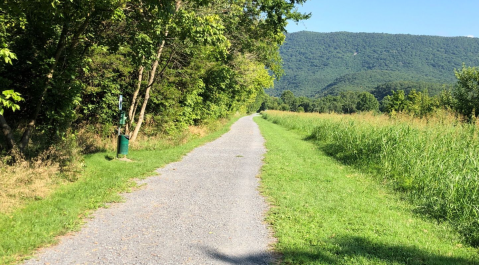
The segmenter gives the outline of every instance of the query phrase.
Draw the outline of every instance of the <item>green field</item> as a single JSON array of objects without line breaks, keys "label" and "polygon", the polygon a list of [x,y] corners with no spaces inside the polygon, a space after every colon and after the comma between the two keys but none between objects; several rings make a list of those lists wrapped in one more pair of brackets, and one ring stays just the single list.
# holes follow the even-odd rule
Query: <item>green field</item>
[{"label": "green field", "polygon": [[[367,172],[355,164],[344,154],[335,156],[324,150],[331,150],[330,141],[318,141],[311,136],[320,122],[316,116],[266,112],[269,122],[261,118],[255,118],[266,140],[267,153],[262,171],[262,191],[269,199],[272,206],[268,218],[278,240],[274,249],[283,254],[283,264],[472,264],[479,263],[479,257],[476,249],[465,243],[465,238],[446,221],[438,222],[418,212],[418,207],[393,190],[393,185],[384,185],[385,181],[378,181],[377,176]],[[282,117],[290,123],[282,123]],[[330,134],[342,132],[330,130]]]}]

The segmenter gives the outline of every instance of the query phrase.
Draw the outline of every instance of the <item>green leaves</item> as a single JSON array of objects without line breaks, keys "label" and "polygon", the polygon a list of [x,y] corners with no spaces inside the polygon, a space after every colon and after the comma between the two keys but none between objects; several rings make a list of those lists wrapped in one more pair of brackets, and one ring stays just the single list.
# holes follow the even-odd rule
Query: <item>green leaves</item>
[{"label": "green leaves", "polygon": [[358,95],[358,100],[357,105],[356,107],[358,111],[378,111],[379,109],[379,103],[378,101],[371,93],[367,92],[363,92]]},{"label": "green leaves", "polygon": [[4,90],[0,96],[0,115],[3,115],[5,109],[10,109],[13,111],[20,109],[20,106],[16,103],[24,100],[19,93],[15,92],[12,90]]},{"label": "green leaves", "polygon": [[[85,121],[108,123],[115,123],[116,115],[112,108],[119,93],[123,94],[126,102],[133,103],[132,108],[138,110],[132,120],[138,121],[144,114],[151,121],[175,127],[183,127],[226,116],[237,111],[244,111],[248,105],[253,104],[262,89],[273,85],[273,78],[281,75],[281,59],[279,55],[279,46],[284,40],[284,28],[288,19],[307,18],[295,12],[295,5],[305,1],[282,0],[242,1],[216,0],[212,1],[198,0],[187,1],[173,0],[10,0],[0,4],[0,62],[1,83],[8,84],[8,93],[2,96],[2,109],[15,110],[22,106],[22,112],[17,115],[12,128],[20,128],[17,123],[30,124],[22,137],[22,146],[26,146],[34,128],[38,129],[37,133],[50,133],[45,138],[52,139],[51,135],[61,135],[73,124]],[[19,92],[26,100],[19,104],[13,91]]]},{"label": "green leaves", "polygon": [[390,113],[394,111],[397,112],[401,112],[406,109],[407,101],[405,94],[403,90],[398,90],[400,91],[393,91],[393,94],[390,96],[386,96],[384,104],[384,108],[387,113]]},{"label": "green leaves", "polygon": [[456,102],[455,109],[460,113],[464,115],[469,118],[476,117],[479,115],[479,69],[475,67],[467,67],[463,64],[461,71],[455,70],[455,75],[457,79],[457,83],[453,92]]},{"label": "green leaves", "polygon": [[12,64],[12,59],[17,59],[16,55],[10,51],[10,50],[6,48],[2,48],[1,50],[0,48],[0,59],[3,58],[5,63],[8,64]]}]

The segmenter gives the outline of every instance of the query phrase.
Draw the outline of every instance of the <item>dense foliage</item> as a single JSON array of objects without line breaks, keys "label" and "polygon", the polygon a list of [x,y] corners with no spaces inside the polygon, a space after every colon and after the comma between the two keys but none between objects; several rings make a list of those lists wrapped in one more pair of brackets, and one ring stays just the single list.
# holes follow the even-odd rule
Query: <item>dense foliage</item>
[{"label": "dense foliage", "polygon": [[463,66],[462,71],[455,71],[455,74],[458,81],[454,91],[453,90],[452,104],[458,112],[464,115],[470,119],[477,117],[479,114],[479,70],[475,67],[469,67]]},{"label": "dense foliage", "polygon": [[285,43],[280,50],[284,63],[285,76],[275,82],[275,88],[267,92],[271,95],[279,97],[284,90],[292,90],[297,96],[330,95],[337,95],[344,91],[366,91],[370,92],[377,86],[388,82],[409,81],[433,83],[428,87],[429,92],[438,91],[434,87],[445,83],[449,84],[454,82],[454,69],[460,69],[463,63],[467,65],[479,65],[479,38],[400,35],[369,33],[354,33],[342,32],[330,33],[298,32],[287,35]]},{"label": "dense foliage", "polygon": [[66,137],[71,130],[86,123],[113,124],[118,122],[118,97],[123,94],[123,105],[129,120],[125,131],[135,140],[144,122],[155,125],[158,131],[172,131],[226,116],[237,111],[246,111],[265,87],[271,87],[275,76],[281,75],[281,60],[278,49],[285,39],[284,31],[288,20],[298,21],[310,16],[296,12],[295,5],[302,4],[305,0],[256,1],[150,0],[41,0],[35,1],[11,0],[0,3],[0,83],[2,92],[0,99],[0,123],[3,133],[0,140],[0,150],[17,149],[26,154],[41,150]]}]

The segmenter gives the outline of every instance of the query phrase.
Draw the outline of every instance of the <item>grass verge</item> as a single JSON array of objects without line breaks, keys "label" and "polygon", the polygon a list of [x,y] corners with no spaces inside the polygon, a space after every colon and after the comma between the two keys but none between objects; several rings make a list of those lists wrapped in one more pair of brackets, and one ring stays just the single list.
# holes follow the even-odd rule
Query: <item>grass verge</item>
[{"label": "grass verge", "polygon": [[0,264],[13,264],[30,256],[38,248],[57,243],[56,237],[79,229],[84,219],[92,210],[105,206],[105,203],[121,201],[120,192],[128,191],[136,186],[132,179],[151,176],[155,169],[177,160],[196,147],[217,138],[229,130],[229,127],[239,118],[235,118],[220,129],[204,137],[193,139],[182,145],[166,147],[160,150],[148,150],[130,151],[128,157],[134,162],[126,162],[116,159],[116,152],[104,152],[85,156],[85,171],[78,181],[63,186],[43,199],[28,204],[24,207],[15,211],[0,216]]},{"label": "grass verge", "polygon": [[256,118],[266,142],[268,152],[265,157],[261,175],[263,193],[268,197],[272,207],[268,215],[268,221],[272,226],[278,239],[274,249],[283,254],[283,264],[474,264],[479,263],[479,257],[476,249],[462,244],[463,238],[445,222],[438,224],[413,213],[414,208],[381,185],[372,178],[342,164],[321,151],[316,144],[305,140],[306,135],[285,129],[261,118]]},{"label": "grass verge", "polygon": [[263,115],[268,120],[290,129],[294,129],[305,133],[309,139],[316,141],[326,153],[346,165],[351,165],[365,172],[369,172],[376,177],[377,181],[392,187],[416,206],[416,211],[439,221],[448,221],[463,235],[468,243],[475,247],[479,246],[479,140],[479,124],[465,124],[442,115],[438,115],[424,119],[389,118],[389,116],[364,114],[350,115],[279,112],[269,111]]}]

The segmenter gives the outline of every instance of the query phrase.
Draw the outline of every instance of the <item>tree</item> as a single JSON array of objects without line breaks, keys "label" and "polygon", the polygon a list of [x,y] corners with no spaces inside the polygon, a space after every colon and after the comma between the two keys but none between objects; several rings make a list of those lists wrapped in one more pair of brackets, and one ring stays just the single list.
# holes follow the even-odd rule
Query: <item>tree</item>
[{"label": "tree", "polygon": [[285,90],[287,91],[283,91],[282,95],[281,93],[281,98],[284,103],[285,104],[289,106],[288,110],[290,110],[294,111],[295,109],[294,102],[295,104],[295,98],[294,93],[289,90]]},{"label": "tree", "polygon": [[290,106],[287,104],[284,103],[279,106],[279,110],[284,111],[290,111]]},{"label": "tree", "polygon": [[371,93],[367,92],[363,92],[358,95],[358,101],[356,107],[358,111],[378,111],[379,109],[379,103],[378,101]]},{"label": "tree", "polygon": [[456,87],[454,87],[453,94],[455,101],[455,109],[460,113],[470,119],[479,115],[479,69],[475,67],[466,67],[464,64],[461,71],[455,70],[455,75],[457,79]]},{"label": "tree", "polygon": [[131,77],[134,71],[132,64],[127,55],[131,51],[126,48],[120,48],[116,53],[111,53],[107,46],[93,46],[88,62],[84,68],[79,78],[83,84],[83,88],[81,92],[81,103],[76,110],[77,119],[78,123],[85,122],[96,124],[111,125],[116,123],[118,116],[118,96],[130,92],[128,88],[133,85],[134,80]]},{"label": "tree", "polygon": [[[152,12],[159,14],[160,20],[157,26],[156,30],[160,30],[161,34],[157,40],[156,39],[157,44],[155,47],[157,51],[156,54],[151,63],[151,67],[147,85],[142,105],[138,119],[138,121],[132,134],[130,139],[133,143],[136,140],[138,133],[144,119],[147,104],[150,97],[150,91],[156,78],[159,61],[163,53],[165,47],[166,39],[169,33],[169,28],[171,21],[176,14],[179,10],[181,6],[181,0],[174,1],[175,7],[174,12],[168,13],[165,14],[162,9],[165,6],[159,5],[152,5]],[[142,73],[144,66],[141,65],[139,71]],[[136,106],[136,102],[132,100],[132,107]],[[141,88],[141,77],[140,76],[139,82],[139,88]],[[133,113],[136,110],[131,111],[130,109],[129,113]],[[169,62],[167,62],[165,67],[167,66]],[[130,117],[131,121],[134,117]],[[169,1],[171,5],[173,2]],[[141,76],[143,75],[141,74],[138,75]]]},{"label": "tree", "polygon": [[439,96],[438,101],[438,105],[444,108],[445,109],[454,109],[455,105],[457,104],[455,101],[452,90],[448,89],[444,89]]},{"label": "tree", "polygon": [[345,92],[341,92],[340,94],[340,98],[342,102],[342,112],[345,113],[349,114],[354,113],[357,111],[356,106],[357,106],[358,98],[357,93],[351,91],[347,91]]},{"label": "tree", "polygon": [[[298,102],[298,110],[300,107],[302,108],[304,112],[311,112],[313,111],[313,107],[311,99],[310,99],[306,97],[302,96],[297,98]],[[299,110],[298,111],[299,113]]]},{"label": "tree", "polygon": [[403,90],[398,90],[400,91],[393,91],[393,94],[384,98],[382,102],[383,111],[388,113],[395,112],[400,112],[404,111],[407,105],[407,100],[405,94]]},{"label": "tree", "polygon": [[9,109],[13,111],[17,110],[21,107],[15,103],[23,100],[20,94],[11,90],[4,90],[0,96],[0,124],[2,128],[2,131],[6,140],[8,148],[11,149],[15,147],[15,143],[13,137],[11,133],[11,129],[7,123],[3,115],[5,109]]},{"label": "tree", "polygon": [[[164,14],[170,19],[162,19],[163,23],[167,20],[168,24],[160,24],[159,28],[164,28],[165,36],[157,36],[166,41],[161,44],[162,53],[169,49],[170,58],[163,64],[160,76],[168,71],[168,63],[186,66],[192,61],[183,57],[180,63],[174,59],[184,50],[188,51],[187,56],[195,56],[196,46],[201,45],[209,46],[205,53],[211,56],[205,64],[208,73],[204,78],[198,76],[193,95],[186,100],[189,118],[194,116],[193,120],[223,117],[228,113],[240,109],[253,102],[258,92],[263,88],[272,86],[272,79],[268,74],[267,68],[275,75],[280,75],[280,59],[278,49],[284,38],[284,28],[288,19],[299,20],[310,16],[294,12],[294,5],[305,1],[249,2],[240,2],[234,3],[219,0],[212,3],[201,1],[175,1],[175,11],[171,14]],[[142,107],[136,126],[130,140],[134,141],[138,134],[148,101],[149,93],[154,84],[148,81]],[[130,122],[133,124],[136,103],[135,98],[137,88],[132,100],[130,112]],[[139,73],[148,68],[140,67]],[[174,46],[184,46],[180,50]],[[181,72],[187,68],[179,68]],[[153,27],[153,32],[159,27]],[[148,69],[156,69],[152,66]],[[150,71],[150,81],[152,76]]]},{"label": "tree", "polygon": [[[66,127],[73,116],[74,108],[77,103],[80,88],[76,82],[77,70],[82,65],[88,49],[94,43],[104,21],[120,15],[125,0],[115,0],[109,1],[95,0],[55,1],[45,0],[31,1],[13,0],[0,3],[0,13],[5,13],[14,21],[22,22],[7,28],[7,41],[18,59],[18,63],[14,63],[11,67],[2,67],[0,71],[11,84],[15,91],[21,92],[26,98],[22,108],[23,114],[28,117],[26,126],[18,146],[23,153],[27,146],[42,110],[46,112],[47,118],[61,120]],[[4,128],[9,127],[6,119],[1,119],[1,124]],[[8,139],[13,139],[12,131],[8,131]],[[24,78],[18,78],[20,74]]]},{"label": "tree", "polygon": [[406,101],[406,105],[404,109],[404,111],[414,115],[416,116],[420,116],[421,109],[422,93],[420,92],[416,92],[415,88],[407,94]]},{"label": "tree", "polygon": [[[0,126],[2,127],[2,131],[6,140],[8,148],[12,149],[15,145],[15,142],[13,138],[12,131],[10,127],[3,116],[5,109],[9,109],[13,111],[20,109],[20,107],[17,103],[23,100],[20,93],[13,91],[15,90],[7,89],[11,82],[4,78],[0,77],[0,81],[2,93],[0,95]],[[16,25],[20,24],[20,18],[16,18],[4,13],[0,13],[0,65],[3,65],[2,61],[6,64],[12,64],[12,60],[17,59],[16,55],[10,51],[9,46],[10,43],[8,29]]]},{"label": "tree", "polygon": [[84,120],[110,122],[115,120],[115,111],[111,108],[119,94],[124,94],[125,105],[130,105],[128,130],[132,131],[132,141],[136,139],[146,115],[159,116],[154,121],[182,126],[200,123],[205,120],[223,117],[233,112],[246,110],[264,88],[271,87],[273,78],[281,75],[281,60],[278,47],[284,42],[285,27],[288,20],[298,21],[310,16],[296,12],[295,5],[304,3],[304,0],[254,1],[202,0],[39,0],[33,1],[11,0],[0,3],[0,60],[9,62],[16,58],[12,65],[0,64],[1,82],[10,86],[7,90],[13,89],[25,98],[25,102],[17,103],[21,108],[14,117],[10,109],[0,121],[2,128],[7,128],[7,138],[13,139],[13,129],[16,135],[23,135],[18,145],[22,152],[26,150],[34,132],[50,141],[45,147],[62,138],[69,127]]}]

